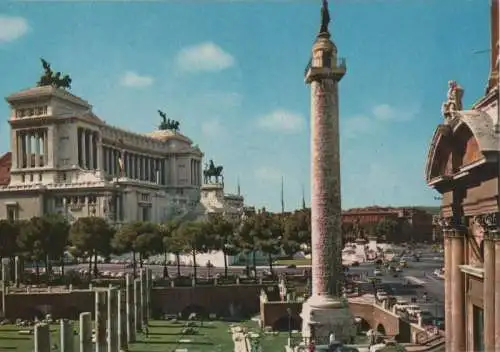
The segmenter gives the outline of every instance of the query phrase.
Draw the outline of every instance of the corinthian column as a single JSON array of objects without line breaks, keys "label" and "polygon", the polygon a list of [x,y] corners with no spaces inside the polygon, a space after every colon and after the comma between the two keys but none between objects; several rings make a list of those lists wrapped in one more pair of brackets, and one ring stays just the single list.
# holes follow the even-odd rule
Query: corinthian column
[{"label": "corinthian column", "polygon": [[451,269],[449,274],[451,274],[451,288],[452,302],[451,319],[450,323],[452,324],[452,351],[465,351],[465,294],[464,275],[461,270],[460,265],[464,265],[464,234],[462,229],[454,229],[451,238]]},{"label": "corinthian column", "polygon": [[490,229],[486,224],[486,219],[481,219],[480,222],[484,230],[484,266],[483,289],[483,300],[484,322],[484,333],[485,351],[495,351],[495,279],[495,245],[493,233],[489,231]]},{"label": "corinthian column", "polygon": [[450,229],[446,228],[443,229],[444,235],[444,256],[445,278],[445,336],[446,352],[452,352],[452,315],[452,303],[451,296],[452,292],[451,287],[451,272],[452,262],[451,257],[452,257]]}]

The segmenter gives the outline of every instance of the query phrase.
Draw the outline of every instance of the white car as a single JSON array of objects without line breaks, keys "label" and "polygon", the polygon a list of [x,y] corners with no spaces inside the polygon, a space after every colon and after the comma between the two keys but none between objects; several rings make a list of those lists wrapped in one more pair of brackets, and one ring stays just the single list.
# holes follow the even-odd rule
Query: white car
[{"label": "white car", "polygon": [[377,269],[375,269],[373,273],[375,276],[381,276],[382,274],[381,270]]},{"label": "white car", "polygon": [[383,300],[388,298],[388,294],[386,292],[382,291],[383,292],[377,292],[377,299],[379,300]]},{"label": "white car", "polygon": [[408,301],[402,300],[397,300],[396,304],[394,306],[395,309],[401,311],[405,310],[408,307],[409,303]]},{"label": "white car", "polygon": [[406,306],[406,311],[411,315],[415,315],[419,314],[421,310],[419,306],[414,304],[413,304]]}]

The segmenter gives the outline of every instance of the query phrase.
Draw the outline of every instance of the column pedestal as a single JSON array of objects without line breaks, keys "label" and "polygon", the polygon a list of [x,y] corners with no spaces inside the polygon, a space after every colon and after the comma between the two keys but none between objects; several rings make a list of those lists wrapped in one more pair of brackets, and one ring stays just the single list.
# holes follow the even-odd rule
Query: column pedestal
[{"label": "column pedestal", "polygon": [[[303,305],[301,314],[302,320],[302,336],[308,339],[314,336],[315,344],[328,344],[331,334],[335,335],[335,340],[344,343],[351,343],[351,339],[356,333],[354,326],[354,317],[348,306],[347,300],[325,296],[312,295]],[[310,331],[313,326],[314,331]]]}]

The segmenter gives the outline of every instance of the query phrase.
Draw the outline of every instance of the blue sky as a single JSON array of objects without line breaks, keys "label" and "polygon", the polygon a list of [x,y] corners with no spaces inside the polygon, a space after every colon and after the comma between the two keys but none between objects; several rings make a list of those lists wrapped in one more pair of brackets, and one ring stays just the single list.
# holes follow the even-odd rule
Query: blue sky
[{"label": "blue sky", "polygon": [[[235,191],[238,177],[247,203],[280,210],[280,182],[283,174],[286,209],[300,206],[303,184],[309,204],[309,88],[303,83],[303,74],[319,24],[320,1],[205,1],[182,2],[0,2],[0,95],[4,96],[35,84],[41,72],[39,57],[47,59],[57,71],[68,73],[73,77],[73,93],[89,101],[94,107],[94,112],[109,123],[139,132],[153,131],[160,122],[156,110],[161,108],[172,118],[181,121],[181,131],[199,144],[206,157],[224,165],[227,191]],[[340,55],[347,58],[348,72],[340,84],[342,208],[375,204],[383,205],[436,204],[436,194],[424,184],[424,166],[428,145],[436,126],[441,122],[440,107],[445,98],[448,79],[456,79],[465,89],[464,103],[467,107],[483,94],[488,74],[489,55],[472,53],[489,47],[489,1],[483,0],[341,0],[330,1],[331,31]],[[0,151],[8,151],[8,105],[0,103]]]}]

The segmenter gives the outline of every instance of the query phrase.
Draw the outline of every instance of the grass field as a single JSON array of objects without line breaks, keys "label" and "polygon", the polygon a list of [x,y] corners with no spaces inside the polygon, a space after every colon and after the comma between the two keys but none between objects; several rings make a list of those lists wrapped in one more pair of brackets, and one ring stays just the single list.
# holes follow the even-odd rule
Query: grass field
[{"label": "grass field", "polygon": [[292,264],[297,266],[302,265],[311,265],[311,259],[305,258],[301,258],[299,259],[279,259],[274,262],[275,265],[292,265]]},{"label": "grass field", "polygon": [[[195,327],[197,333],[193,335],[182,335],[181,331],[184,327],[182,323],[176,324],[166,321],[152,321],[150,324],[149,337],[147,338],[141,334],[138,335],[138,341],[129,347],[130,352],[154,352],[158,351],[167,352],[173,352],[177,350],[184,350],[190,352],[232,352],[234,348],[231,336],[229,332],[230,324],[225,322],[204,322],[202,326]],[[33,335],[20,335],[18,331],[24,329],[11,325],[0,326],[0,351],[11,351],[26,352],[33,351]],[[288,336],[286,332],[273,336],[262,336],[261,343],[264,351],[283,351]],[[55,324],[51,326],[51,344],[60,347],[59,334],[59,326]],[[246,321],[238,324],[257,330],[256,324],[250,321]],[[78,352],[78,335],[75,335],[75,352]],[[60,349],[53,349],[54,352]]]}]

